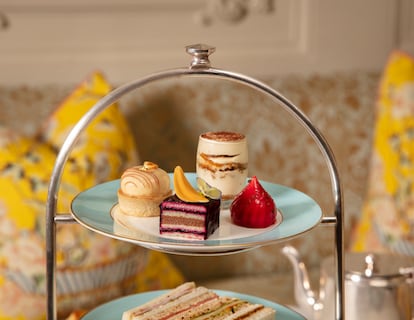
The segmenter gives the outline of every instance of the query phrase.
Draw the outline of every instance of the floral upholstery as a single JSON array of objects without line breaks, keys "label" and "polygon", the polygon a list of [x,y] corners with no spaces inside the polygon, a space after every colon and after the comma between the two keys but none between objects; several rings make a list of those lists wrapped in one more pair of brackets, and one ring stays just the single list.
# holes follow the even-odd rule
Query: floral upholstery
[{"label": "floral upholstery", "polygon": [[353,247],[356,250],[383,251],[388,250],[414,256],[414,117],[414,58],[405,53],[398,51],[392,54],[382,76],[376,110],[376,121],[370,170],[369,183],[360,221],[356,231]]},{"label": "floral upholstery", "polygon": [[[50,178],[57,152],[69,131],[85,112],[112,89],[100,73],[94,73],[74,90],[44,123],[41,131],[35,136],[23,136],[5,127],[0,128],[0,319],[44,319],[46,307],[45,282],[45,206]],[[151,253],[145,249],[95,234],[76,224],[57,224],[57,276],[58,310],[60,316],[64,316],[75,309],[86,309],[116,297],[138,291],[171,287],[182,282],[181,275],[164,255]],[[126,167],[134,165],[138,162],[135,142],[124,117],[116,104],[112,105],[97,116],[82,134],[72,152],[65,167],[58,199],[58,213],[68,213],[72,198],[80,191],[107,180],[117,179]]]},{"label": "floral upholstery", "polygon": [[[332,197],[325,163],[318,150],[294,119],[281,111],[274,103],[247,87],[228,82],[184,77],[147,85],[130,93],[119,102],[120,107],[138,144],[140,157],[156,162],[169,172],[179,163],[187,171],[195,170],[195,157],[198,133],[207,130],[232,129],[246,132],[249,140],[249,174],[260,178],[294,187],[308,194],[320,203],[326,214],[332,213]],[[351,228],[360,216],[368,179],[368,165],[372,148],[372,138],[375,121],[374,111],[381,72],[360,70],[325,74],[297,75],[273,75],[263,81],[277,90],[304,111],[327,139],[335,155],[339,169],[344,193],[345,211],[346,241],[349,246]],[[252,287],[244,282],[249,275],[261,290],[254,293],[275,299],[275,290],[282,293],[277,301],[289,301],[292,285],[291,279],[270,282],[266,275],[289,275],[292,266],[280,252],[280,245],[270,245],[262,248],[234,255],[216,257],[168,256],[190,280],[199,281],[203,279],[217,280],[212,287],[228,290],[231,286],[220,286],[218,280],[228,283],[232,279],[239,280],[246,293],[251,293]],[[0,121],[17,131],[33,133],[38,124],[72,88],[66,84],[54,84],[0,86]],[[329,227],[318,227],[305,235],[292,240],[302,254],[308,266],[319,270],[319,263],[325,257],[332,254],[333,230]],[[255,276],[261,276],[265,285],[261,288]],[[154,288],[159,279],[154,277],[149,277],[154,280]]]}]

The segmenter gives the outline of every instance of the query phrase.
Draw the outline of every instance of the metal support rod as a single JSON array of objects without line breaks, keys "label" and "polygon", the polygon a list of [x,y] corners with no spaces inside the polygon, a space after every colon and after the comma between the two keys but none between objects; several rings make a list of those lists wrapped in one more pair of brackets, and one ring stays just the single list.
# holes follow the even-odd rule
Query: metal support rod
[{"label": "metal support rod", "polygon": [[55,223],[65,223],[67,224],[76,223],[76,221],[71,214],[57,214],[54,219]]},{"label": "metal support rod", "polygon": [[63,170],[72,149],[81,133],[97,115],[127,93],[133,90],[158,80],[187,76],[199,76],[217,78],[222,78],[247,85],[264,93],[280,104],[295,117],[308,132],[318,146],[325,159],[330,176],[335,208],[335,219],[324,217],[322,222],[330,225],[335,223],[335,260],[337,268],[337,288],[335,296],[336,306],[335,320],[344,320],[344,290],[343,285],[344,281],[343,256],[344,242],[343,237],[343,206],[342,191],[338,172],[333,154],[328,144],[323,136],[313,125],[300,109],[272,88],[265,84],[250,77],[236,73],[207,67],[198,69],[193,66],[189,68],[177,69],[156,73],[124,85],[114,90],[99,101],[84,115],[71,131],[62,146],[55,163],[50,182],[46,210],[46,241],[47,261],[46,265],[47,279],[47,320],[55,320],[57,316],[56,295],[56,222],[72,222],[69,217],[56,218],[56,207],[58,191]]},{"label": "metal support rod", "polygon": [[323,217],[321,221],[321,224],[325,226],[332,226],[336,225],[337,221],[337,218],[334,216],[330,217]]}]

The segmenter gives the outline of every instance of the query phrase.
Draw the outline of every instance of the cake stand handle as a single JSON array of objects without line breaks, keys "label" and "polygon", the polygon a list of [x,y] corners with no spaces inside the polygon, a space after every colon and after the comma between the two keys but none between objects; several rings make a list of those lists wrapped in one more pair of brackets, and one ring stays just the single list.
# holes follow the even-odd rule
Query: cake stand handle
[{"label": "cake stand handle", "polygon": [[190,68],[194,69],[205,68],[209,68],[210,66],[209,56],[213,53],[215,52],[215,47],[209,45],[203,44],[197,44],[195,45],[191,45],[186,47],[186,52],[192,56],[192,61],[190,65]]},{"label": "cake stand handle", "polygon": [[333,217],[323,217],[322,223],[331,224],[335,226],[335,258],[337,269],[337,284],[335,300],[336,304],[335,320],[344,320],[344,259],[343,208],[342,189],[336,164],[333,154],[326,140],[301,110],[271,87],[253,78],[237,73],[218,69],[210,68],[209,55],[215,51],[214,47],[203,45],[194,45],[186,48],[187,52],[192,55],[193,59],[189,68],[174,69],[153,74],[126,84],[112,91],[96,103],[75,125],[66,138],[57,156],[49,184],[46,208],[46,270],[47,310],[47,320],[53,320],[57,319],[56,290],[56,225],[57,221],[56,214],[58,192],[64,167],[72,150],[80,135],[93,119],[105,109],[117,101],[124,95],[136,89],[158,80],[186,76],[202,76],[216,78],[223,78],[247,85],[269,96],[293,115],[312,137],[323,155],[330,175],[331,185],[335,207]]}]

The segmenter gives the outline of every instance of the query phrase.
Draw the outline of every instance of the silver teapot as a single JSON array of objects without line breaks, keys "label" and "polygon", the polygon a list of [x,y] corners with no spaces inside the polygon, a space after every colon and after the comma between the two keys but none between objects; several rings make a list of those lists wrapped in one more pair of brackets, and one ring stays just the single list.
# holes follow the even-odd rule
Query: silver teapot
[{"label": "silver teapot", "polygon": [[[414,318],[414,258],[397,255],[387,254],[345,253],[345,269],[344,286],[345,292],[344,301],[345,319],[350,320],[362,319],[367,320],[410,320]],[[292,264],[294,273],[294,287],[295,299],[301,312],[309,318],[317,320],[334,319],[335,315],[334,299],[335,287],[335,274],[336,270],[333,257],[328,257],[321,262],[319,295],[310,288],[310,282],[306,268],[297,250],[291,246],[284,246],[282,251]]]}]

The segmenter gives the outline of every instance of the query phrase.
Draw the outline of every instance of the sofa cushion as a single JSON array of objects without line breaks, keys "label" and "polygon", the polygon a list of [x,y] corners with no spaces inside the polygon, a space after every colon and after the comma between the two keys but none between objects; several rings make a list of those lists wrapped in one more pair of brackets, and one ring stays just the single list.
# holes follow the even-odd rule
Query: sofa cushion
[{"label": "sofa cushion", "polygon": [[[101,73],[94,73],[77,87],[43,124],[42,129],[35,137],[22,136],[4,127],[0,129],[0,313],[0,319],[44,319],[46,309],[45,276],[46,251],[45,246],[45,204],[47,200],[48,186],[57,153],[73,125],[101,98],[112,89]],[[138,291],[171,287],[182,282],[181,275],[164,255],[151,253],[145,249],[108,238],[89,231],[77,224],[57,224],[57,286],[59,315],[63,316],[75,309],[86,309],[116,297]],[[128,126],[117,105],[112,105],[98,115],[80,136],[66,164],[59,190],[57,213],[68,213],[71,201],[78,192],[101,182],[118,178],[124,169],[137,163],[137,150]]]},{"label": "sofa cushion", "polygon": [[383,251],[393,251],[414,256],[414,132],[414,57],[400,51],[392,53],[382,75],[376,109],[376,121],[368,187],[361,218],[355,234],[354,245],[354,250]]}]

